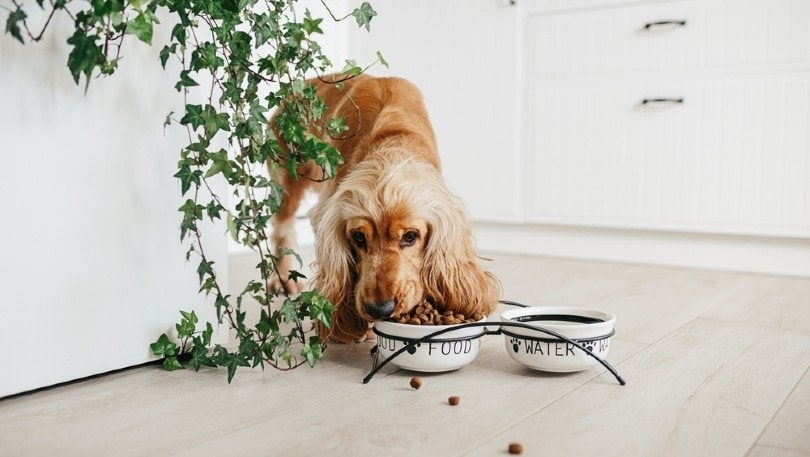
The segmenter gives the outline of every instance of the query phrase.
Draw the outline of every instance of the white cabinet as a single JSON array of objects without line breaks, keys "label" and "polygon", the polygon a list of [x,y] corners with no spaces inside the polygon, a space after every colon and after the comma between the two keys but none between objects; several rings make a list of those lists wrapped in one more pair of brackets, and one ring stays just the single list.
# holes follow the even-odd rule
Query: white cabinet
[{"label": "white cabinet", "polygon": [[526,115],[526,221],[535,223],[771,236],[810,237],[810,141],[810,2],[798,0],[701,1],[606,3],[583,9],[554,9],[558,2],[529,2],[526,23],[528,69]]}]

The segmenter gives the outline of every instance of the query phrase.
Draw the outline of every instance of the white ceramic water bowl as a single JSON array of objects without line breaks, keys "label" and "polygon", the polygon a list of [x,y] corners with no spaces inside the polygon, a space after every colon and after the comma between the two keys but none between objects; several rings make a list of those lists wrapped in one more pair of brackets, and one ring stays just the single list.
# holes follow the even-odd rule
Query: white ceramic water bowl
[{"label": "white ceramic water bowl", "polygon": [[[407,350],[392,359],[390,363],[405,369],[420,372],[440,372],[456,370],[472,362],[478,355],[481,343],[480,339],[486,329],[482,326],[463,328],[449,331],[427,341],[417,344],[412,353]],[[385,321],[378,321],[374,323],[373,330],[376,335],[380,360],[384,360],[400,349],[409,342],[417,340],[429,334],[440,330],[459,326],[464,324],[446,325],[419,325],[403,324]]]},{"label": "white ceramic water bowl", "polygon": [[[571,307],[541,306],[513,309],[501,313],[501,322],[516,322],[550,330],[576,341],[604,360],[608,353],[610,338],[614,334],[615,315],[601,310]],[[518,327],[502,326],[506,350],[512,359],[530,368],[551,372],[572,372],[586,369],[598,362],[584,351],[563,340],[533,329]]]}]

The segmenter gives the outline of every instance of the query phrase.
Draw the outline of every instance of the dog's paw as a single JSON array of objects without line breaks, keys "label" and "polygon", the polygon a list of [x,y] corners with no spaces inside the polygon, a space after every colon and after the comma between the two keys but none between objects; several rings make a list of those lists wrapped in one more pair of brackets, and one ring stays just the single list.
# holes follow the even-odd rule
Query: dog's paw
[{"label": "dog's paw", "polygon": [[284,256],[276,263],[276,271],[272,273],[268,281],[269,288],[274,291],[282,291],[289,295],[298,295],[302,289],[302,284],[296,281],[296,279],[304,277],[292,270],[292,262],[288,256]]},{"label": "dog's paw", "polygon": [[359,343],[367,341],[371,341],[372,342],[376,341],[376,335],[373,331],[372,326],[370,323],[368,329],[363,336],[359,337],[357,342]]},{"label": "dog's paw", "polygon": [[[279,271],[280,274],[274,274],[268,282],[269,290],[276,291],[282,291],[288,295],[295,296],[299,294],[303,286],[296,281],[289,279],[289,275],[285,275]],[[282,278],[287,278],[286,280],[282,280]]]}]

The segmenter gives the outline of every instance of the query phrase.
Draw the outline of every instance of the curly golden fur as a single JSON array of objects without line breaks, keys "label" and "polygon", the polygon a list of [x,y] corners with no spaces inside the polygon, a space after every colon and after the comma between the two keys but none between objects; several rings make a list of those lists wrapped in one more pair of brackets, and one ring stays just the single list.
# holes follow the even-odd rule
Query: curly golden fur
[{"label": "curly golden fur", "polygon": [[[321,328],[322,335],[335,342],[352,342],[365,339],[372,321],[392,315],[406,314],[423,300],[428,300],[440,309],[468,315],[479,313],[487,315],[493,311],[501,292],[498,279],[479,265],[472,234],[463,204],[446,186],[440,172],[440,161],[433,131],[419,91],[412,83],[400,78],[379,78],[363,75],[347,81],[343,87],[316,80],[311,80],[329,108],[324,117],[330,118],[343,116],[349,129],[345,139],[324,138],[340,151],[344,160],[334,180],[322,182],[293,178],[281,173],[275,176],[288,192],[281,209],[273,220],[273,241],[278,247],[294,245],[293,218],[304,192],[309,188],[320,192],[320,199],[310,215],[315,237],[315,287],[336,306],[332,330]],[[316,181],[321,178],[319,168],[310,164],[299,170]],[[277,283],[291,292],[297,292],[297,285],[289,280]],[[281,279],[286,278],[289,258],[280,261]]]}]

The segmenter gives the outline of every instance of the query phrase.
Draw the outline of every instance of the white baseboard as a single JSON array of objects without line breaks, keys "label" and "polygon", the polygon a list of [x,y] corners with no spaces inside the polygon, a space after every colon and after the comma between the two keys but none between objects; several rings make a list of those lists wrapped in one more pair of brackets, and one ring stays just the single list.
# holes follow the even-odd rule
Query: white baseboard
[{"label": "white baseboard", "polygon": [[[515,254],[586,259],[769,274],[810,277],[810,239],[706,234],[645,230],[635,230],[542,225],[475,222],[474,227],[478,250],[485,252],[497,252]],[[308,218],[300,218],[295,222],[299,248],[313,246],[314,238]],[[239,254],[250,253],[248,249],[229,238],[229,254]]]},{"label": "white baseboard", "polygon": [[810,239],[719,235],[639,230],[608,229],[580,227],[476,222],[474,226],[478,249],[484,252],[497,252],[517,254],[588,259],[758,273],[810,277]]}]

